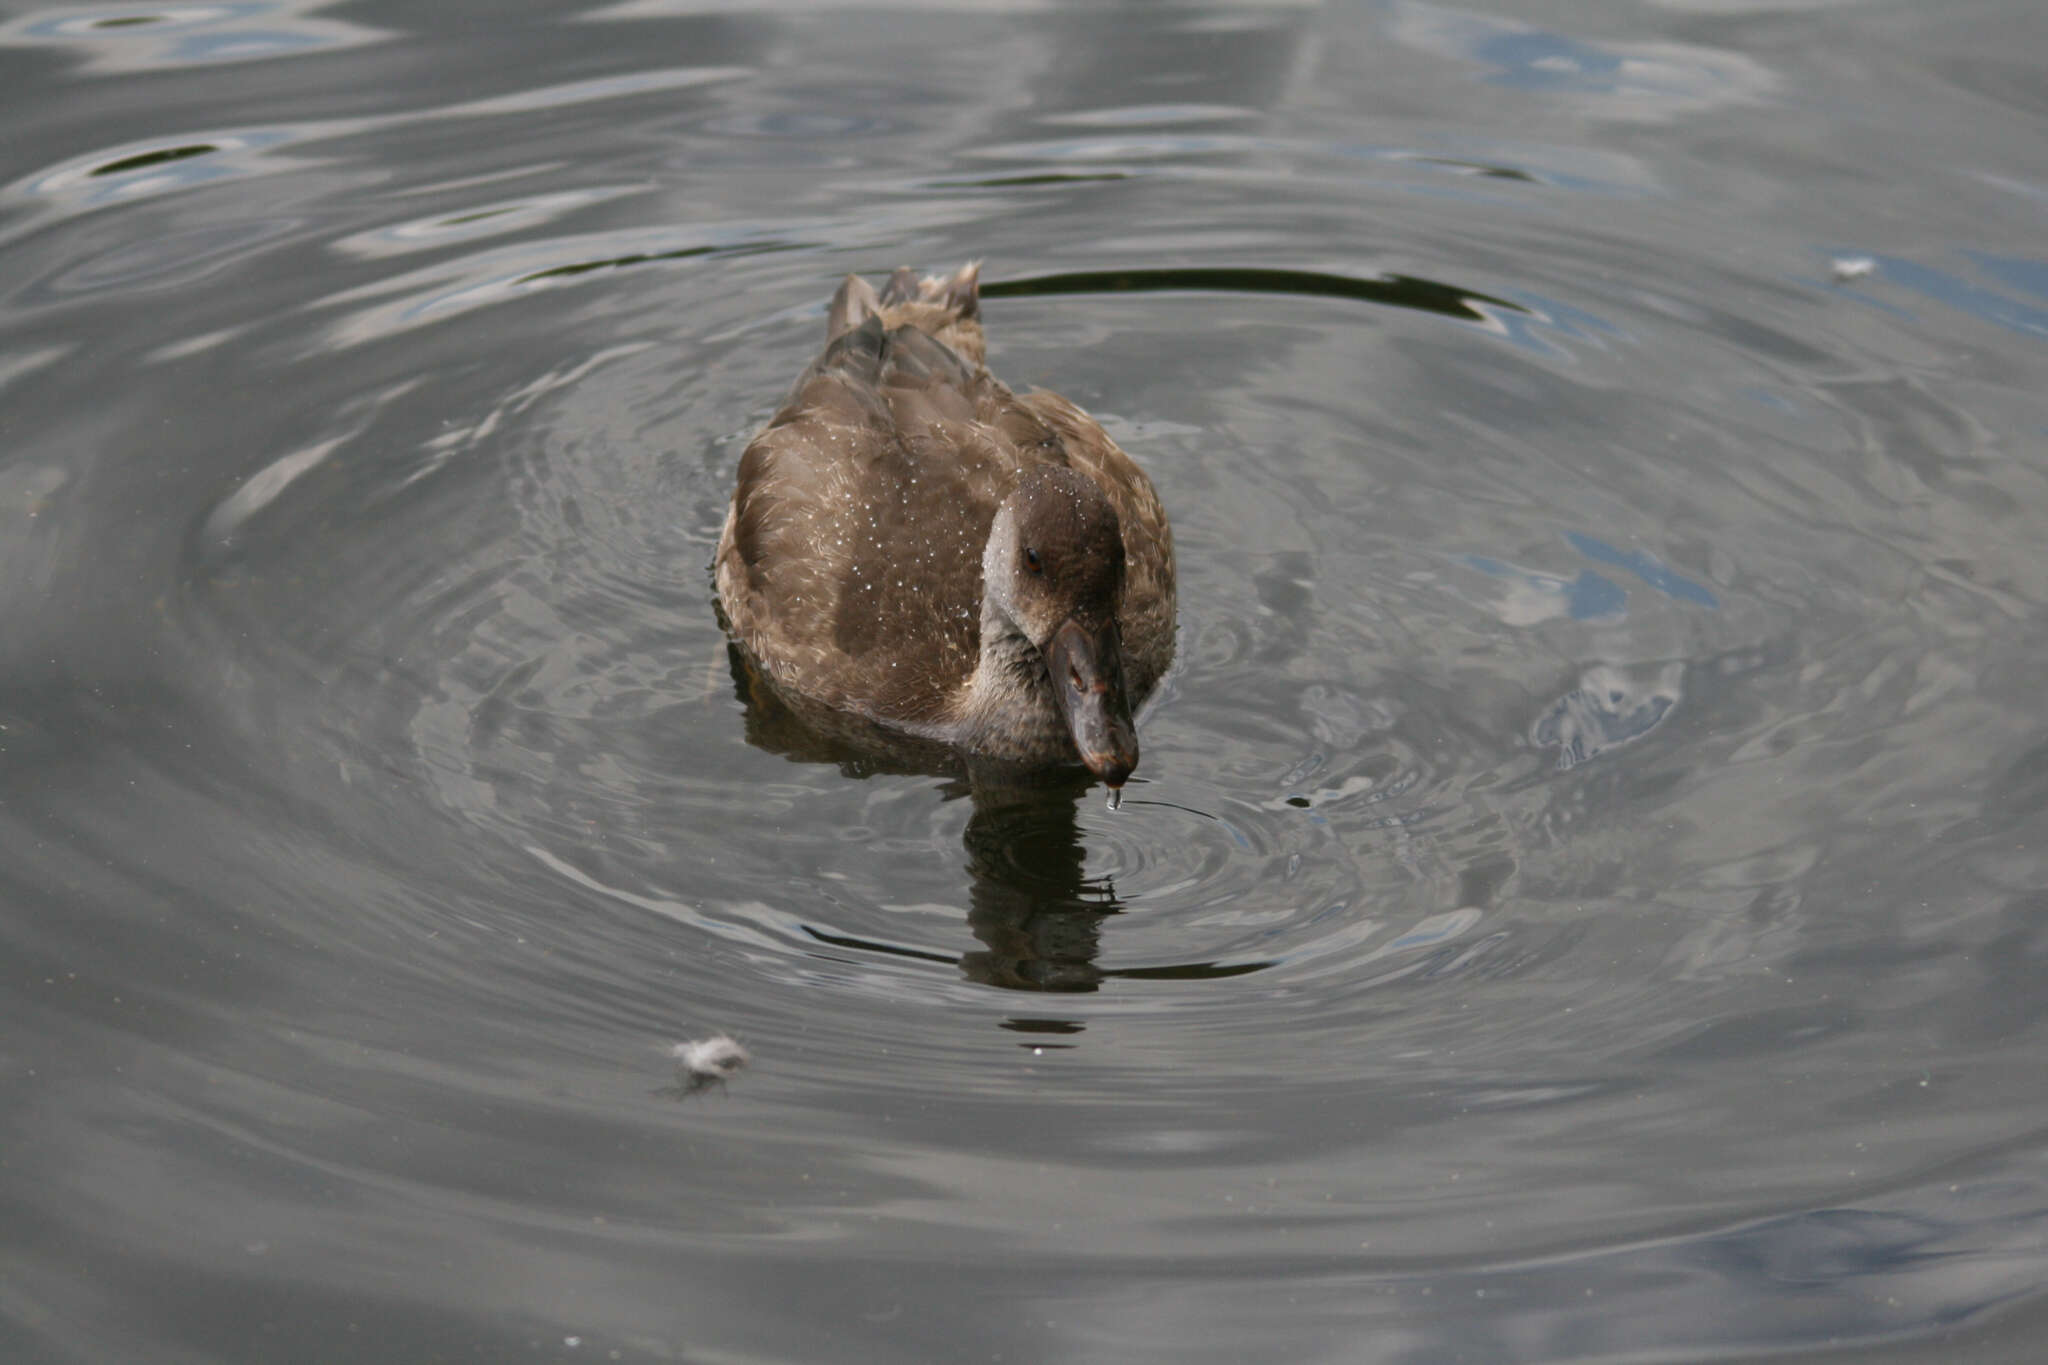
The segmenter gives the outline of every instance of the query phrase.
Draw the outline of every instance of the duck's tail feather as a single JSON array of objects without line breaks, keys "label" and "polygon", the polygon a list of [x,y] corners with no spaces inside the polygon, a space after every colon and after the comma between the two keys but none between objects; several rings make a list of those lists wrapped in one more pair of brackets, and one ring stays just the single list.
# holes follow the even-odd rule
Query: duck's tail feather
[{"label": "duck's tail feather", "polygon": [[920,279],[912,268],[905,266],[895,270],[881,292],[881,300],[884,306],[893,306],[918,300],[920,296]]},{"label": "duck's tail feather", "polygon": [[920,277],[907,267],[897,270],[879,292],[858,275],[847,275],[828,308],[827,347],[877,318],[885,331],[909,325],[957,350],[972,366],[982,364],[984,347],[979,316],[979,262],[971,262],[950,275]]},{"label": "duck's tail feather", "polygon": [[981,263],[976,260],[965,265],[949,276],[919,276],[907,266],[894,272],[879,298],[880,306],[887,307],[913,303],[936,304],[955,320],[975,319],[979,316],[978,286]]},{"label": "duck's tail feather", "polygon": [[879,314],[881,302],[872,286],[858,275],[849,273],[836,293],[828,309],[828,344],[861,325],[866,320]]}]

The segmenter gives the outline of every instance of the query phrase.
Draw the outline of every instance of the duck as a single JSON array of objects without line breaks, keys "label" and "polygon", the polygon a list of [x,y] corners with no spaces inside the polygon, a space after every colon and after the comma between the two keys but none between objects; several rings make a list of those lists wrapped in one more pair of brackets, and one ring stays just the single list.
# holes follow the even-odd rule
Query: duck
[{"label": "duck", "polygon": [[1044,388],[1017,395],[986,367],[978,262],[940,276],[899,269],[879,291],[858,275],[848,275],[827,307],[825,346],[742,454],[713,565],[720,615],[733,644],[779,698],[808,713],[852,719],[885,735],[939,746],[974,764],[1029,769],[1085,768],[1117,794],[1140,761],[1134,715],[1166,674],[1176,649],[1176,574],[1171,525],[1151,479],[1080,406]]}]

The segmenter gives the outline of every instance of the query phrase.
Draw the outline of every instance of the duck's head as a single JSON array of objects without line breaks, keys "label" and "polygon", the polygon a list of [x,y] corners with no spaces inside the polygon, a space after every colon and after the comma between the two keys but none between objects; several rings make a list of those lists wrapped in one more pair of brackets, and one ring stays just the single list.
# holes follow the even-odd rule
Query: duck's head
[{"label": "duck's head", "polygon": [[1124,584],[1125,552],[1116,511],[1093,479],[1061,466],[1036,466],[1025,470],[996,513],[983,558],[984,616],[995,614],[1035,649],[1081,761],[1112,789],[1121,787],[1138,762],[1139,750],[1124,681],[1123,650],[1117,622]]}]

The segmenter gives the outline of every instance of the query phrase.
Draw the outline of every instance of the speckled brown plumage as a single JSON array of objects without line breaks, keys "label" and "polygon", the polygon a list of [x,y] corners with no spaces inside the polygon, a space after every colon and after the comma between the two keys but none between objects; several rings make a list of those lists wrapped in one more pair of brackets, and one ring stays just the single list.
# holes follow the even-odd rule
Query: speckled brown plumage
[{"label": "speckled brown plumage", "polygon": [[[1121,690],[1133,709],[1152,691],[1174,654],[1175,584],[1171,529],[1150,480],[1084,411],[1050,391],[1015,395],[986,369],[975,266],[948,277],[923,279],[900,270],[881,293],[850,276],[829,310],[827,345],[744,454],[714,567],[721,604],[733,637],[778,690],[803,703],[849,712],[889,728],[988,757],[1037,764],[1077,761],[1080,732],[1065,720],[1044,664],[1056,620],[1080,622],[1120,645]],[[1016,544],[990,549],[991,532],[1005,506]],[[1002,579],[986,593],[985,561]]]}]

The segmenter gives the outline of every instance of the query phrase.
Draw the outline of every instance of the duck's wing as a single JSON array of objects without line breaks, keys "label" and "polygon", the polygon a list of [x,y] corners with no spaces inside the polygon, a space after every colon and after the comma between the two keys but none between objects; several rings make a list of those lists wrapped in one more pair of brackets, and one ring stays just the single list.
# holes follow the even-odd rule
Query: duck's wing
[{"label": "duck's wing", "polygon": [[982,548],[1009,471],[1001,450],[974,418],[985,371],[913,325],[887,326],[883,313],[874,310],[838,334],[797,383],[788,401],[745,451],[717,560],[718,591],[734,633],[779,684],[804,696],[912,728],[937,726],[978,660]]}]

